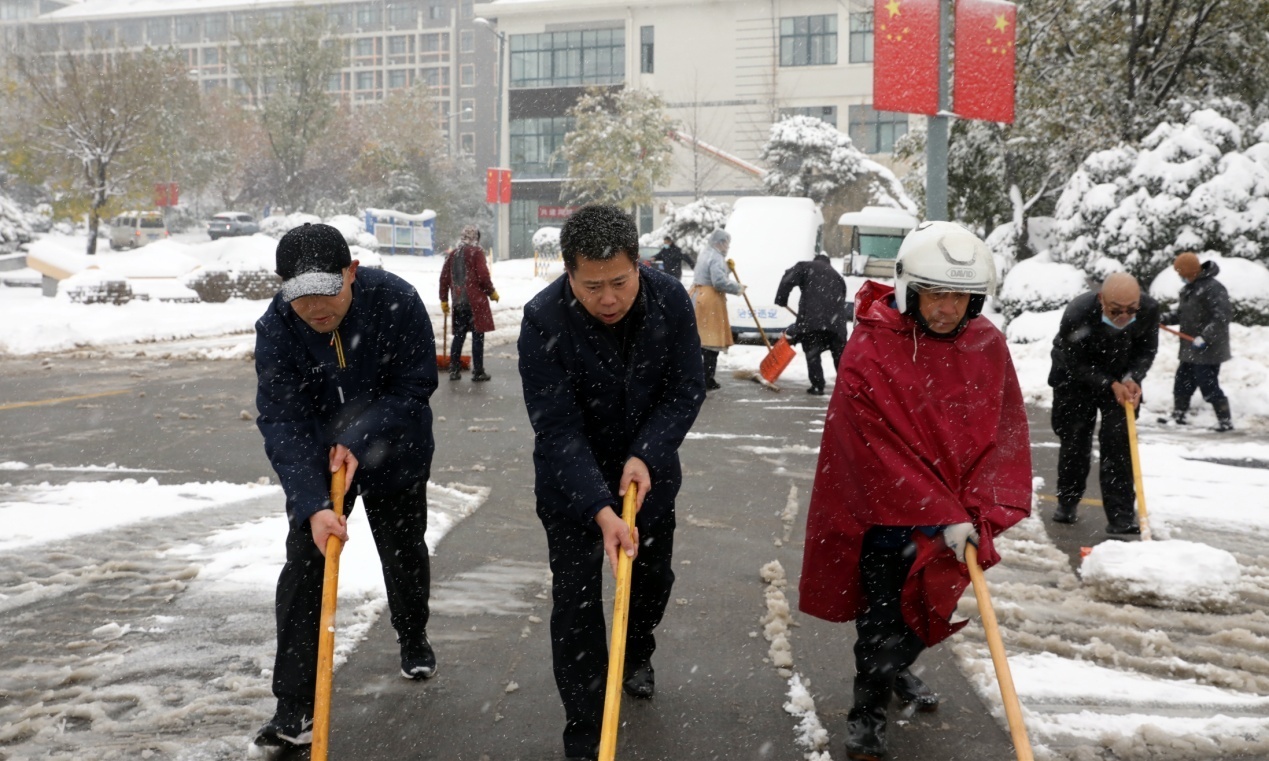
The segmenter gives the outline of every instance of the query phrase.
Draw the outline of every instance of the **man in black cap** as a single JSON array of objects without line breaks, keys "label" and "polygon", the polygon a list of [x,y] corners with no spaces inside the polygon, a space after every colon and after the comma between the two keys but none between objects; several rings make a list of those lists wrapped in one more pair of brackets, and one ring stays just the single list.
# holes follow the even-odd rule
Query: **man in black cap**
[{"label": "man in black cap", "polygon": [[381,270],[359,269],[341,232],[325,224],[306,224],[287,233],[276,248],[276,267],[283,286],[256,325],[257,419],[268,456],[284,490],[290,527],[276,596],[277,646],[272,689],[278,700],[276,715],[257,732],[255,743],[266,747],[310,744],[326,541],[330,535],[348,541],[346,518],[335,516],[329,496],[331,474],[345,467],[348,512],[360,494],[383,568],[392,623],[400,645],[402,677],[423,680],[435,674],[436,660],[427,637],[430,576],[428,551],[424,538],[427,522],[426,488],[434,446],[429,398],[438,385],[434,338],[425,307],[415,289],[401,278]]}]

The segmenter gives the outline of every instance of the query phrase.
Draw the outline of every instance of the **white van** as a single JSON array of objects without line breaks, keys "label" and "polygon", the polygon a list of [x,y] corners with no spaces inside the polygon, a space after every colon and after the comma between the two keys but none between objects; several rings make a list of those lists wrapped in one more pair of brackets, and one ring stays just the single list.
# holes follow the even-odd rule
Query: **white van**
[{"label": "white van", "polygon": [[109,244],[112,249],[136,248],[169,237],[168,231],[162,213],[157,211],[128,211],[117,216],[110,222]]},{"label": "white van", "polygon": [[[793,312],[775,305],[775,295],[784,272],[799,261],[810,261],[819,249],[823,219],[821,210],[810,198],[772,197],[743,197],[736,201],[725,228],[731,235],[730,247],[726,257],[734,261],[737,275],[747,289],[747,296],[753,308],[751,313],[742,296],[728,296],[729,319],[736,342],[761,343],[754,315],[772,342],[795,320]],[[789,307],[796,312],[799,290],[794,290]]]}]

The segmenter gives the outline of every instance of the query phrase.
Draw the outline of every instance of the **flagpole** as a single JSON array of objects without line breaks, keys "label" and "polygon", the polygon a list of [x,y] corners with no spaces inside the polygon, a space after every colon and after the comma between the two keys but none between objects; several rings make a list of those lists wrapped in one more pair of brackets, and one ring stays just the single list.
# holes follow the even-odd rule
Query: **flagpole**
[{"label": "flagpole", "polygon": [[927,116],[927,152],[926,219],[948,221],[948,190],[947,186],[948,170],[949,118],[945,114],[950,112],[949,93],[949,59],[953,0],[939,0],[938,83],[938,115]]}]

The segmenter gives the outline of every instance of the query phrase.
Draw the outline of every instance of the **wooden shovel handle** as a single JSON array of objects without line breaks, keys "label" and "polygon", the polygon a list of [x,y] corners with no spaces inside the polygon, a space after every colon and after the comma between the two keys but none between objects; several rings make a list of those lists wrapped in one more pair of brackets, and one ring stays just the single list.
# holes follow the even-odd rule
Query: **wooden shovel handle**
[{"label": "wooden shovel handle", "polygon": [[[344,542],[333,535],[327,538],[319,633],[317,675],[313,722],[313,738],[310,755],[311,761],[326,761],[328,752],[330,712],[331,702],[339,562]],[[343,517],[346,468],[342,467],[331,476],[331,499],[335,515]]]},{"label": "wooden shovel handle", "polygon": [[1018,761],[1033,761],[1033,755],[1022,714],[1020,703],[1014,686],[998,624],[983,573],[978,563],[977,546],[967,543],[965,559],[977,601],[985,633],[1000,689],[1005,712]]},{"label": "wooden shovel handle", "polygon": [[[614,761],[623,681],[632,571],[632,560],[626,552],[619,547],[617,572],[606,690],[598,761]],[[637,487],[633,480],[628,486],[624,500],[622,517],[633,534],[635,520]]]}]

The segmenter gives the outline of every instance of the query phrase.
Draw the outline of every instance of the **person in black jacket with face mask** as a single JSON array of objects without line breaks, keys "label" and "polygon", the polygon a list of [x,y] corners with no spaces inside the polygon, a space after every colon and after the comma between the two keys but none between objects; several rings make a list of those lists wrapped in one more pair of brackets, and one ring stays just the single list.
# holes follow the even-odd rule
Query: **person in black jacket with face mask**
[{"label": "person in black jacket with face mask", "polygon": [[1052,428],[1060,440],[1057,489],[1058,507],[1052,519],[1059,523],[1074,523],[1091,464],[1093,432],[1100,412],[1100,486],[1110,534],[1139,534],[1134,505],[1135,495],[1124,402],[1141,405],[1141,385],[1158,352],[1159,308],[1156,301],[1142,292],[1133,276],[1120,272],[1107,277],[1099,293],[1085,293],[1075,298],[1065,309],[1051,354],[1052,364],[1048,382],[1053,388]]},{"label": "person in black jacket with face mask", "polygon": [[306,224],[287,233],[276,247],[277,273],[283,280],[281,289],[256,324],[257,420],[268,456],[284,490],[289,521],[285,564],[278,580],[276,597],[277,645],[272,687],[278,702],[275,716],[258,731],[254,743],[264,746],[310,745],[326,543],[330,535],[348,541],[347,518],[335,516],[329,496],[332,472],[345,467],[349,513],[360,495],[384,572],[391,618],[400,646],[402,677],[422,680],[435,674],[436,660],[428,639],[430,567],[424,536],[427,525],[426,487],[434,448],[429,400],[438,383],[433,331],[419,293],[403,279],[381,270],[360,269],[340,231],[324,224]]}]

